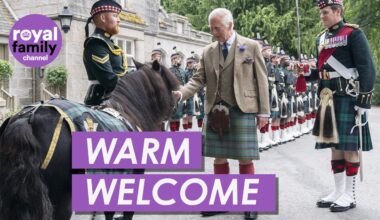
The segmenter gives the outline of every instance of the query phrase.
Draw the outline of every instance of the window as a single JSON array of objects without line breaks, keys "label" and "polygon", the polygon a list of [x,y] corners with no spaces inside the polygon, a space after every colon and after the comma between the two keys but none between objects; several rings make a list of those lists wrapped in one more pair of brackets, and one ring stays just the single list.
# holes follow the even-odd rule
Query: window
[{"label": "window", "polygon": [[178,22],[176,23],[177,25],[177,33],[179,34],[183,34],[184,24],[182,22]]},{"label": "window", "polygon": [[8,45],[6,44],[0,44],[0,59],[7,60],[9,60],[8,51]]},{"label": "window", "polygon": [[128,0],[120,0],[120,5],[121,5],[123,9],[127,8],[128,2]]},{"label": "window", "polygon": [[[9,60],[8,47],[8,45],[6,44],[0,44],[0,59],[5,60]],[[4,79],[0,81],[0,87],[4,88],[5,90],[9,91],[9,79]]]},{"label": "window", "polygon": [[133,40],[123,39],[119,39],[115,40],[116,44],[126,53],[127,63],[128,61],[128,66],[129,70],[133,69],[135,68],[134,64],[132,60],[135,56],[135,45]]}]

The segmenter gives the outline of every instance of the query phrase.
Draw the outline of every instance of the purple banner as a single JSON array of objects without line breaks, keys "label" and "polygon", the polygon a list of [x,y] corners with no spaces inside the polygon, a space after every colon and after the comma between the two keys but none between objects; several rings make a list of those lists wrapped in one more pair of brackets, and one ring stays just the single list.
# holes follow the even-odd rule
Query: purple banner
[{"label": "purple banner", "polygon": [[195,174],[158,174],[136,175],[116,175],[92,174],[90,175],[73,175],[72,184],[72,205],[73,211],[80,212],[103,211],[122,211],[167,212],[220,211],[245,211],[276,212],[278,207],[277,200],[277,180],[275,175],[231,175]]},{"label": "purple banner", "polygon": [[203,160],[201,155],[202,143],[200,132],[74,132],[72,138],[72,167],[79,169],[128,169],[133,168],[156,169],[201,169],[203,165]]}]

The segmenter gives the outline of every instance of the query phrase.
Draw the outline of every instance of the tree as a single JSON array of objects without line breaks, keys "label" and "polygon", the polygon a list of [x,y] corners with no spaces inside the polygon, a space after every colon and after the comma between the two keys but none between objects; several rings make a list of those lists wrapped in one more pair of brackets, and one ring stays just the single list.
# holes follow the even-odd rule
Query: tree
[{"label": "tree", "polygon": [[375,83],[375,97],[373,101],[374,104],[380,104],[380,80],[379,76],[380,70],[380,37],[379,39],[380,31],[380,0],[347,0],[345,2],[347,10],[346,12],[347,22],[357,23],[364,32],[365,32],[369,42],[377,69],[377,79]]},{"label": "tree", "polygon": [[[235,19],[235,30],[242,35],[253,38],[256,32],[260,32],[272,45],[280,46],[288,53],[297,57],[297,25],[295,0],[160,0],[168,11],[180,14],[188,17],[194,28],[204,31],[209,31],[208,24],[208,14],[214,9],[218,7],[223,7],[227,8],[232,12]],[[345,0],[345,18],[348,22],[358,24],[366,34],[373,53],[378,72],[380,72],[380,35],[380,0]],[[315,40],[318,34],[324,29],[319,19],[319,10],[315,1],[309,1],[299,0],[300,6],[301,51],[307,55],[316,54]],[[376,85],[376,90],[375,103],[380,104],[380,79],[378,79]]]}]

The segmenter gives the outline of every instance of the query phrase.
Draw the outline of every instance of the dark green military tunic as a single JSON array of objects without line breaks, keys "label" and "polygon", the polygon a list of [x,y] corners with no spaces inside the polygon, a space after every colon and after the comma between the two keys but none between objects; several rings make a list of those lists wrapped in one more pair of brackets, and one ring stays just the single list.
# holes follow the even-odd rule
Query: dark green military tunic
[{"label": "dark green military tunic", "polygon": [[[180,67],[181,66],[176,65],[172,65],[170,68],[170,70],[176,77],[182,86],[183,85],[186,83],[185,78],[185,74],[186,76],[185,70]],[[186,106],[186,102],[184,101],[180,101],[177,106],[176,112],[173,117],[172,115],[172,120],[178,120],[182,118],[183,117]]]},{"label": "dark green military tunic", "polygon": [[113,91],[117,84],[118,78],[126,74],[127,70],[127,64],[124,52],[111,40],[111,36],[102,29],[96,28],[93,34],[85,40],[83,59],[89,80],[93,83],[90,87],[85,100],[85,104],[92,105],[99,105],[103,99],[107,98],[107,95]]},{"label": "dark green military tunic", "polygon": [[272,111],[271,113],[271,117],[274,119],[280,119],[281,117],[281,108],[282,110],[283,106],[281,106],[281,101],[284,93],[285,87],[285,74],[282,68],[278,65],[274,66],[274,86],[275,86],[278,97],[277,100],[278,110],[276,111]]},{"label": "dark green military tunic", "polygon": [[[185,115],[190,116],[194,115],[194,97],[192,96],[186,100],[186,105],[183,114],[187,114]],[[194,72],[196,72],[196,70],[194,69],[186,69],[184,78],[185,84],[190,81],[190,80],[192,77]]]},{"label": "dark green military tunic", "polygon": [[284,67],[285,79],[285,90],[288,101],[287,110],[288,119],[290,117],[295,117],[296,111],[295,101],[296,97],[295,84],[297,79],[293,71],[290,70],[289,71],[287,67],[285,69]]},{"label": "dark green military tunic", "polygon": [[[357,151],[359,147],[359,133],[358,128],[354,129],[352,135],[350,132],[355,125],[355,117],[357,113],[353,107],[358,106],[364,108],[370,108],[373,89],[376,75],[375,68],[368,42],[363,32],[354,25],[346,24],[342,21],[336,25],[322,33],[317,39],[317,49],[320,45],[320,37],[324,35],[328,44],[324,47],[329,48],[337,47],[332,55],[342,64],[347,68],[356,68],[359,76],[356,80],[359,82],[359,95],[356,97],[351,96],[346,93],[346,85],[349,81],[342,77],[332,78],[324,77],[324,72],[328,74],[335,71],[329,64],[324,63],[319,71],[314,69],[309,80],[320,78],[319,84],[318,93],[324,88],[329,88],[334,92],[333,99],[337,124],[337,129],[339,137],[339,144],[316,143],[316,149],[334,147],[339,150],[350,151]],[[363,128],[363,151],[368,151],[372,149],[372,145],[368,123]],[[352,34],[336,37],[343,28],[353,28]],[[367,120],[367,114],[362,117],[363,122]],[[317,61],[320,62],[320,54]]]},{"label": "dark green military tunic", "polygon": [[265,59],[266,66],[267,70],[268,78],[269,94],[269,98],[271,107],[271,116],[273,119],[275,115],[279,116],[279,107],[278,96],[277,91],[273,91],[275,90],[275,67],[272,63],[270,59],[266,58]]}]

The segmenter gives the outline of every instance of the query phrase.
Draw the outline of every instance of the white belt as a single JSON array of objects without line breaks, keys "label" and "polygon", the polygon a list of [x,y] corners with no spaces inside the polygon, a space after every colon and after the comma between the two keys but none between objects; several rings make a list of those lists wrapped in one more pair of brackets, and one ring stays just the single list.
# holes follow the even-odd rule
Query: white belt
[{"label": "white belt", "polygon": [[[333,56],[329,56],[331,57],[325,62],[327,63],[337,72],[338,72],[340,76],[346,79],[357,79],[359,76],[358,72],[356,68],[347,68]],[[329,77],[332,78],[334,77]]]},{"label": "white belt", "polygon": [[[349,74],[346,74],[352,76],[353,79],[357,79],[358,77],[358,73],[356,68],[347,68],[347,73]],[[330,71],[332,72],[328,72],[329,78],[331,79],[340,77],[344,77],[342,75],[335,71]]]},{"label": "white belt", "polygon": [[96,84],[100,84],[98,80],[90,80],[90,85]]},{"label": "white belt", "polygon": [[329,79],[331,79],[341,77],[341,76],[338,72],[334,71],[332,72],[328,72]]},{"label": "white belt", "polygon": [[[349,74],[346,74],[352,76],[353,79],[357,79],[359,77],[358,74],[358,70],[357,72],[356,68],[347,68],[347,73]],[[342,75],[335,71],[330,71],[332,72],[327,72],[327,75],[328,79],[332,79],[340,77],[347,78],[343,76]],[[323,70],[321,73],[321,79],[324,79],[323,74]]]}]

